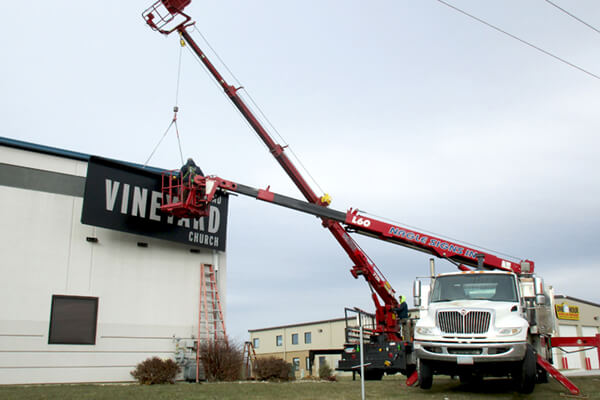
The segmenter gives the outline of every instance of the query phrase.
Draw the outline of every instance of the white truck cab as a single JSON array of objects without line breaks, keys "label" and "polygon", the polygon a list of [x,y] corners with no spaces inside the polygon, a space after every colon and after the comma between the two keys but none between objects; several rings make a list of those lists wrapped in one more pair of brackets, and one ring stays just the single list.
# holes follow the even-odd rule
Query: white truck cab
[{"label": "white truck cab", "polygon": [[[419,379],[422,388],[426,389],[432,386],[432,376],[436,374],[458,375],[464,381],[479,379],[485,376],[511,376],[521,392],[532,392],[536,381],[545,379],[536,366],[537,353],[547,359],[551,357],[550,347],[545,338],[553,333],[554,327],[552,308],[553,296],[548,291],[544,292],[543,283],[532,275],[520,276],[509,271],[472,271],[440,274],[432,278],[430,286],[422,290],[420,281],[415,282],[415,305],[420,306],[420,316],[414,331],[414,345],[418,361]],[[428,293],[421,298],[421,291]]]}]

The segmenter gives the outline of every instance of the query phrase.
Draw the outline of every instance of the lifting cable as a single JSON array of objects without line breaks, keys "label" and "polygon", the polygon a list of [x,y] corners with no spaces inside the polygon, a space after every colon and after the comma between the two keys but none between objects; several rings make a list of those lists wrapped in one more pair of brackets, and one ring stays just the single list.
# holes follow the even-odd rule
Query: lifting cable
[{"label": "lifting cable", "polygon": [[182,58],[182,51],[185,46],[185,42],[182,37],[180,32],[180,49],[178,59],[178,66],[176,87],[175,104],[173,108],[174,115],[169,125],[166,130],[146,161],[143,166],[145,168],[152,157],[168,133],[172,126],[174,126],[176,134],[180,156],[182,166],[184,164],[181,142],[177,122],[177,114],[179,110],[178,102],[179,94],[180,82]]},{"label": "lifting cable", "polygon": [[[245,93],[245,95],[247,106],[262,117],[262,123],[270,127],[270,133],[274,133],[282,141],[281,145],[288,150],[299,165],[301,169],[305,172],[321,193],[325,194],[325,192],[317,181],[307,168],[302,162],[298,155],[294,152],[289,144],[277,129],[271,122],[266,115],[252,97],[246,88],[245,88],[212,46],[200,30],[199,31],[194,24],[193,29],[190,33],[199,36],[230,76],[237,87]],[[222,89],[218,82],[214,80],[210,73],[202,62],[193,51],[189,50],[198,63],[207,74],[209,76],[210,80],[214,82],[217,88]],[[244,122],[248,125],[260,140],[259,136],[254,130],[254,129],[247,120],[243,117]],[[220,90],[221,93],[226,96],[225,92]]]}]

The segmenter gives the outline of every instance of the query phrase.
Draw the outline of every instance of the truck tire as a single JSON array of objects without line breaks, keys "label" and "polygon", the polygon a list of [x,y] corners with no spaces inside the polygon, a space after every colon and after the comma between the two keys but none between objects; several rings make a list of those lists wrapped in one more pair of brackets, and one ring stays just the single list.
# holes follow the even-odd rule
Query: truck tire
[{"label": "truck tire", "polygon": [[532,393],[535,387],[537,376],[537,371],[536,354],[532,347],[528,345],[524,359],[516,369],[513,374],[513,378],[519,392],[525,394]]},{"label": "truck tire", "polygon": [[423,360],[419,360],[418,371],[418,379],[419,385],[421,389],[429,389],[432,387],[433,377],[433,370],[430,364]]}]

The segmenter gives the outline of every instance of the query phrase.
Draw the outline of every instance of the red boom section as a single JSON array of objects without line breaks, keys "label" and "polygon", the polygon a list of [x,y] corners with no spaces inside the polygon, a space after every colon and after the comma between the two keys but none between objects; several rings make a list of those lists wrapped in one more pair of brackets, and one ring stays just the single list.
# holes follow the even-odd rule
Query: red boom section
[{"label": "red boom section", "polygon": [[[183,1],[176,5],[181,7],[173,7],[173,3],[166,0],[160,0],[144,14],[145,21],[153,28],[164,34],[177,30],[186,42],[226,93],[229,98],[245,118],[268,148],[277,161],[301,192],[308,202],[323,206],[327,205],[315,193],[285,153],[283,147],[274,141],[237,92],[241,89],[228,84],[224,78],[193,39],[187,31],[187,20],[171,30],[157,29],[156,24],[152,22],[155,18],[153,11],[160,2],[170,13],[183,15],[183,9],[189,2]],[[398,340],[398,326],[393,309],[399,305],[394,291],[374,264],[366,255],[338,222],[321,217],[324,226],[328,228],[335,238],[355,264],[351,271],[355,279],[362,275],[374,291],[373,298],[376,308],[377,333],[385,333],[392,340]],[[378,295],[384,304],[379,304]],[[170,22],[173,18],[162,18]]]},{"label": "red boom section", "polygon": [[534,270],[534,262],[526,259],[519,264],[476,249],[404,227],[384,222],[359,214],[357,210],[350,209],[347,214],[345,222],[347,226],[360,232],[384,240],[392,241],[402,245],[432,254],[439,257],[448,259],[474,267],[479,267],[478,255],[482,260],[481,265],[485,269],[504,270],[519,274],[523,272],[532,274]]},{"label": "red boom section", "polygon": [[[398,303],[394,291],[376,267],[358,246],[341,225],[337,222],[322,218],[323,224],[333,235],[355,264],[351,272],[356,279],[361,274],[383,301],[383,307],[374,295],[373,297],[376,307],[376,318],[379,332],[391,335],[396,335],[398,330],[396,320],[392,308],[397,307]],[[185,26],[179,26],[178,30],[182,36],[222,88],[236,107],[246,119],[268,148],[273,156],[305,197],[310,203],[324,205],[285,153],[283,147],[275,142],[237,93],[239,89],[229,85],[186,30]]]}]

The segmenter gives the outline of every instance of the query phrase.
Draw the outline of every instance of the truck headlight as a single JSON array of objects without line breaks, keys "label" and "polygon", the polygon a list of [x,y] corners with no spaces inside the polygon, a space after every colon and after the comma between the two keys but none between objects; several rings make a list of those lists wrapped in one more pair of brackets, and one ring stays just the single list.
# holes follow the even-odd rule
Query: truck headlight
[{"label": "truck headlight", "polygon": [[416,329],[416,333],[423,335],[433,335],[433,327],[417,327]]},{"label": "truck headlight", "polygon": [[521,327],[515,327],[511,328],[503,328],[498,330],[497,334],[500,336],[513,336],[518,334],[521,333],[522,329]]}]

